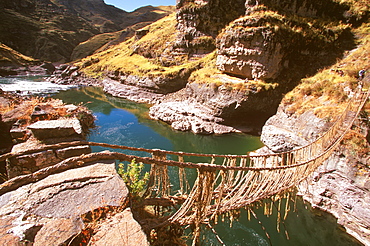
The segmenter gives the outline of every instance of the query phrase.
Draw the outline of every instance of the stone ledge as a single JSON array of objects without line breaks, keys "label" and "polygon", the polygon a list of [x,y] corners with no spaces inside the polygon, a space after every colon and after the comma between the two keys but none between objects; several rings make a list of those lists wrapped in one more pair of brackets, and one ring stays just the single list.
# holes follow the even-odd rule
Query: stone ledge
[{"label": "stone ledge", "polygon": [[40,121],[28,126],[28,129],[30,129],[35,137],[40,140],[51,138],[68,137],[66,136],[81,135],[82,133],[82,128],[78,119],[76,118],[71,119],[48,120]]}]

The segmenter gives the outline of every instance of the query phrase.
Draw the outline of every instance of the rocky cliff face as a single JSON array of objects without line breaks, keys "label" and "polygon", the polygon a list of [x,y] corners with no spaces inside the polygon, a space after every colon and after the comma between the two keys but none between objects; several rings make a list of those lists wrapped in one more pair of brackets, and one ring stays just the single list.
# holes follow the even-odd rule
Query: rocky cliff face
[{"label": "rocky cliff face", "polygon": [[[310,26],[310,18],[320,18],[324,20],[330,17],[339,20],[344,20],[345,7],[335,4],[331,1],[261,1],[247,1],[245,5],[246,9],[246,15],[231,22],[218,36],[216,40],[218,51],[217,65],[219,70],[232,75],[250,79],[280,80],[279,76],[294,78],[296,76],[304,76],[314,73],[319,68],[333,63],[345,49],[351,48],[349,30],[330,29],[330,27],[320,26],[318,22]],[[323,6],[328,6],[327,11],[322,10]],[[330,12],[334,9],[339,12]],[[311,64],[309,70],[307,64]],[[290,72],[294,70],[295,75]]]},{"label": "rocky cliff face", "polygon": [[221,0],[201,0],[197,1],[189,0],[178,0],[176,5],[177,9],[177,25],[178,35],[175,47],[178,51],[186,53],[193,53],[197,54],[208,53],[214,50],[214,39],[222,29],[231,21],[244,14],[244,0],[227,1]]},{"label": "rocky cliff face", "polygon": [[[347,8],[331,1],[285,1],[281,3],[277,1],[238,1],[231,6],[222,1],[177,1],[177,30],[178,34],[174,46],[175,54],[186,53],[193,59],[204,56],[216,47],[217,58],[210,62],[215,62],[216,66],[212,72],[200,70],[199,74],[207,74],[196,78],[190,76],[191,82],[187,84],[185,89],[174,93],[162,103],[152,108],[151,116],[156,119],[160,119],[170,123],[175,129],[191,129],[196,132],[208,132],[195,130],[194,123],[209,125],[209,121],[235,126],[237,130],[236,124],[251,126],[252,121],[245,119],[257,118],[261,119],[259,124],[275,113],[282,95],[291,90],[303,77],[314,74],[318,69],[334,63],[343,53],[345,49],[353,47],[353,40],[349,29],[345,27],[333,28],[318,21],[311,24],[312,18],[327,20],[331,18],[338,20],[344,19],[344,13]],[[216,119],[208,120],[194,119],[190,108],[199,108],[199,103],[206,109],[203,113],[207,115],[211,114]],[[176,105],[177,98],[187,98],[181,101],[190,107],[186,116]],[[256,81],[263,81],[267,89],[261,88],[254,90]],[[220,12],[225,8],[229,9],[222,18]],[[189,121],[193,123],[180,124],[175,122]],[[201,46],[201,42],[212,45]],[[279,85],[272,87],[272,82]],[[323,6],[331,9],[323,10]]]},{"label": "rocky cliff face", "polygon": [[243,17],[234,21],[221,33],[217,39],[218,56],[217,59],[217,66],[219,70],[232,75],[250,79],[276,79],[284,67],[284,59],[288,55],[285,51],[290,44],[283,41],[287,36],[292,36],[291,33],[275,26],[266,26],[267,20],[263,17],[252,18],[248,17]]},{"label": "rocky cliff face", "polygon": [[[345,136],[339,149],[326,161],[305,181],[299,185],[299,193],[304,199],[308,201],[315,207],[333,214],[338,219],[338,223],[344,227],[348,233],[356,238],[365,245],[369,245],[370,241],[368,230],[370,222],[368,214],[370,213],[369,197],[370,191],[370,162],[369,121],[368,116],[364,109],[363,117],[355,123],[354,130]],[[277,114],[270,118],[263,127],[261,139],[265,145],[265,151],[274,152],[282,152],[291,150],[306,145],[317,138],[330,127],[334,120],[329,118],[318,117],[315,113],[319,106],[313,107],[302,112],[293,112],[289,109],[289,105],[282,103],[279,108]],[[314,100],[321,105],[333,105],[331,97],[322,96]],[[368,84],[370,77],[366,77],[363,82]],[[340,108],[336,104],[336,110],[340,112],[344,107]],[[351,90],[347,88],[347,93],[351,94]],[[342,89],[337,86],[337,90]]]},{"label": "rocky cliff face", "polygon": [[338,224],[342,225],[347,232],[365,245],[370,245],[369,225],[370,223],[370,208],[369,204],[370,184],[369,179],[370,175],[370,171],[366,164],[366,157],[369,161],[370,155],[353,157],[349,149],[342,148],[313,173],[313,174],[307,181],[302,183],[299,187],[299,194],[314,207],[333,214],[337,219]]}]

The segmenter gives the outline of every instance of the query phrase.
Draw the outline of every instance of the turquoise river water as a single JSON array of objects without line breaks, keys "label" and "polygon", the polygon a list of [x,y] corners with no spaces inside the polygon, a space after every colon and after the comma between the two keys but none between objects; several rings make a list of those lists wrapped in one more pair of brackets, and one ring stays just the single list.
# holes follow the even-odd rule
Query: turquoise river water
[{"label": "turquoise river water", "polygon": [[[61,99],[66,103],[83,104],[95,113],[97,127],[89,136],[89,141],[102,142],[137,147],[161,149],[188,152],[226,154],[243,154],[257,149],[262,146],[259,137],[242,134],[232,134],[215,136],[196,135],[192,133],[175,131],[162,122],[151,120],[148,115],[148,106],[105,95],[100,88],[91,87],[73,88],[65,86],[61,87],[51,84],[46,84],[38,79],[25,78],[9,79],[0,78],[0,88],[9,91],[17,91],[22,93],[46,95]],[[336,223],[336,219],[327,213],[315,210],[298,198],[295,203],[296,211],[290,211],[284,223],[280,223],[281,232],[277,232],[277,212],[269,217],[263,215],[263,208],[256,209],[258,220],[254,218],[248,219],[248,213],[242,209],[238,220],[233,222],[231,227],[227,217],[224,222],[220,221],[214,228],[219,236],[226,245],[269,246],[267,245],[288,246],[329,246],[362,245],[351,237]],[[211,231],[205,230],[202,237],[202,245],[221,245]],[[99,151],[99,147],[92,150]],[[289,240],[284,232],[289,235]],[[262,229],[261,224],[266,229]]]}]

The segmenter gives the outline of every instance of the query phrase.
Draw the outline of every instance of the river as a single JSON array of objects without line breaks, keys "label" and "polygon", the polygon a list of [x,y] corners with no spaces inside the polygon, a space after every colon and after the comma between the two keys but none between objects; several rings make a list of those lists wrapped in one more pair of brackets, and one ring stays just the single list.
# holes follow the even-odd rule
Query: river
[{"label": "river", "polygon": [[[9,91],[16,91],[27,94],[36,94],[61,99],[66,103],[83,104],[95,113],[97,127],[89,136],[89,141],[124,145],[128,146],[190,152],[224,154],[243,154],[263,146],[258,137],[243,134],[213,135],[198,135],[188,132],[173,131],[168,125],[158,121],[151,120],[148,115],[148,106],[105,95],[100,88],[92,87],[75,88],[64,86],[60,87],[53,84],[46,84],[38,78],[23,78],[11,79],[0,78],[0,88]],[[248,213],[242,209],[238,220],[233,222],[231,228],[228,218],[214,226],[218,235],[226,245],[266,246],[270,245],[287,246],[329,246],[362,245],[351,237],[338,225],[335,218],[327,213],[312,209],[309,204],[305,203],[298,197],[295,203],[296,211],[290,211],[284,223],[280,223],[281,232],[277,232],[277,212],[270,217],[263,215],[263,208],[255,209],[258,220],[252,217],[248,221]],[[220,245],[214,234],[209,230],[205,230],[202,239],[202,245]],[[97,146],[93,151],[100,151]],[[289,240],[284,232],[286,230]]]}]

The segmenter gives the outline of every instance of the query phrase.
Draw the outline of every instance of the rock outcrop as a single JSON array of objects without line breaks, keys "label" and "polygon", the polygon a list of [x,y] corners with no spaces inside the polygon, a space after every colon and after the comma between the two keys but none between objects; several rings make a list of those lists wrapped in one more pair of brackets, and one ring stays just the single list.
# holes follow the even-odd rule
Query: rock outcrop
[{"label": "rock outcrop", "polygon": [[[285,84],[291,83],[288,78],[295,80],[307,75],[316,72],[318,68],[334,63],[336,58],[340,56],[344,49],[351,48],[346,42],[350,41],[351,34],[348,29],[339,30],[332,30],[324,26],[317,27],[324,30],[317,31],[306,23],[305,18],[320,18],[325,19],[329,16],[333,19],[343,20],[346,7],[329,1],[287,1],[283,2],[271,0],[264,1],[246,1],[246,15],[233,21],[221,31],[216,40],[216,46],[218,50],[217,65],[218,69],[226,73],[243,78],[281,81],[282,76]],[[323,12],[323,6],[331,6]],[[310,64],[311,69],[307,68],[306,64]],[[293,69],[295,73],[290,73]],[[286,42],[292,40],[295,42]]]},{"label": "rock outcrop", "polygon": [[217,58],[217,66],[220,71],[237,76],[250,79],[276,79],[284,68],[284,59],[287,55],[287,46],[291,45],[285,41],[287,36],[293,36],[287,33],[287,29],[276,29],[276,26],[266,26],[266,23],[274,22],[265,19],[265,17],[257,18],[251,18],[247,16],[233,21],[219,36],[217,40],[218,55]]},{"label": "rock outcrop", "polygon": [[[365,245],[370,245],[370,239],[369,229],[370,221],[370,180],[370,171],[366,164],[366,158],[361,160],[352,157],[348,150],[342,149],[341,153],[338,152],[325,162],[323,166],[319,167],[307,181],[302,183],[299,187],[299,194],[314,207],[333,214],[338,219],[337,223],[344,227],[347,232]],[[370,162],[370,155],[367,155],[368,165]]]},{"label": "rock outcrop", "polygon": [[[267,118],[275,112],[272,101],[276,96],[273,90],[258,93],[252,89],[248,90],[241,90],[234,88],[232,84],[226,85],[188,83],[186,88],[174,93],[166,95],[161,103],[155,105],[150,108],[150,116],[154,119],[161,120],[169,123],[175,129],[185,131],[191,130],[196,133],[206,134],[210,134],[214,133],[218,134],[236,132],[243,132],[256,133],[260,132],[260,127]],[[249,84],[234,78],[233,80],[239,83]],[[269,100],[270,104],[265,104],[265,100]],[[231,79],[226,76],[225,79]]]},{"label": "rock outcrop", "polygon": [[[365,140],[357,141],[364,147],[356,147],[353,143],[348,144],[344,140],[338,150],[326,161],[305,181],[299,185],[299,194],[314,207],[333,214],[338,220],[338,224],[342,225],[347,232],[365,245],[370,243],[369,231],[370,219],[368,215],[370,212],[370,171],[369,167],[370,161],[369,142],[365,142],[369,130],[365,124],[356,123],[358,133],[361,138]],[[272,153],[288,151],[303,146],[316,139],[329,128],[333,121],[317,117],[313,110],[305,110],[303,113],[289,112],[288,107],[282,103],[276,115],[275,115],[268,120],[263,128],[261,139],[265,145],[264,149],[260,150]],[[322,97],[316,100],[324,105],[331,105],[327,97]],[[354,136],[349,134],[349,138]],[[365,118],[365,122],[369,120]]]},{"label": "rock outcrop", "polygon": [[[154,104],[158,102],[163,101],[162,100],[164,96],[165,95],[156,93],[151,90],[148,91],[136,86],[123,84],[115,80],[109,79],[104,79],[102,82],[104,90],[104,92],[116,97],[118,97],[130,100],[136,102],[141,103]],[[145,81],[142,82],[145,83]]]},{"label": "rock outcrop", "polygon": [[277,113],[277,114],[268,119],[262,129],[261,140],[267,148],[274,152],[285,152],[290,151],[298,147],[306,145],[319,137],[320,133],[325,132],[328,128],[330,124],[326,121],[315,116],[314,111],[307,111],[301,115],[290,116],[281,108]]},{"label": "rock outcrop", "polygon": [[[115,162],[99,163],[51,175],[35,183],[30,183],[0,196],[0,216],[0,245],[17,245],[30,242],[34,245],[58,245],[74,243],[78,243],[79,236],[83,235],[82,231],[87,229],[85,224],[88,214],[100,210],[118,208],[124,204],[128,195],[128,190],[124,182],[118,175],[115,169]],[[139,225],[133,218],[130,210],[126,209],[108,220],[100,226],[99,232],[93,238],[93,245],[100,245],[108,239],[112,242],[129,240],[130,245],[149,245],[144,234]]]},{"label": "rock outcrop", "polygon": [[[18,176],[32,173],[46,167],[51,166],[64,160],[74,156],[78,156],[91,153],[91,149],[89,145],[84,145],[69,147],[62,147],[54,149],[44,150],[34,153],[31,151],[45,148],[49,145],[37,143],[39,141],[32,138],[25,142],[26,143],[21,143],[14,146],[11,151],[14,154],[19,154],[19,156],[9,158],[7,166],[6,166],[8,178],[13,178]],[[52,140],[57,141],[66,141],[71,140],[71,138],[67,139],[65,138],[63,139]],[[72,140],[82,140],[78,138]],[[28,153],[29,150],[32,153]]]},{"label": "rock outcrop", "polygon": [[137,245],[148,246],[150,245],[143,232],[141,227],[134,219],[130,209],[128,208],[122,212],[115,215],[102,223],[97,230],[97,233],[90,239],[90,244],[94,246],[105,245],[122,245],[120,244],[136,246]]},{"label": "rock outcrop", "polygon": [[[31,151],[43,148],[46,146],[65,141],[69,142],[72,141],[84,140],[87,133],[94,125],[94,117],[91,112],[84,107],[72,105],[65,105],[62,101],[57,100],[27,97],[23,97],[13,94],[4,92],[0,95],[1,109],[8,109],[1,116],[1,124],[0,133],[4,137],[2,143],[0,154],[4,154],[9,152],[18,153],[19,155],[10,159],[7,164],[5,170],[5,162],[1,166],[2,174],[7,174],[8,178],[12,178],[21,175],[32,173],[45,167],[53,165],[69,157],[90,153],[91,151],[90,146],[79,146],[47,150],[40,153],[35,153]],[[69,116],[65,118],[62,117]]]},{"label": "rock outcrop", "polygon": [[214,39],[218,34],[228,23],[244,14],[245,10],[244,4],[246,0],[236,0],[232,2],[221,0],[202,0],[196,1],[178,0],[176,5],[177,9],[177,25],[178,35],[176,43],[174,47],[177,52],[195,54],[206,54],[211,52],[215,49]]}]

